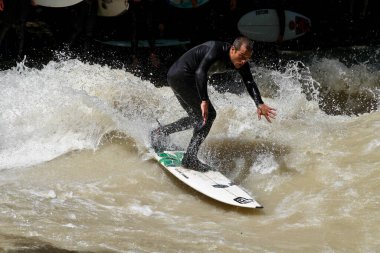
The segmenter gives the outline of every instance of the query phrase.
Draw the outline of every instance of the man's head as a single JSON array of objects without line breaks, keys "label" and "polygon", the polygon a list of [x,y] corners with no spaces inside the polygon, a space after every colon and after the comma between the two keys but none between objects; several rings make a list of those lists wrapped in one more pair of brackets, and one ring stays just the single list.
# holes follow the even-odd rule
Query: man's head
[{"label": "man's head", "polygon": [[241,67],[251,58],[253,50],[253,42],[249,39],[246,37],[241,36],[235,39],[230,49],[229,55],[232,63],[237,69]]}]

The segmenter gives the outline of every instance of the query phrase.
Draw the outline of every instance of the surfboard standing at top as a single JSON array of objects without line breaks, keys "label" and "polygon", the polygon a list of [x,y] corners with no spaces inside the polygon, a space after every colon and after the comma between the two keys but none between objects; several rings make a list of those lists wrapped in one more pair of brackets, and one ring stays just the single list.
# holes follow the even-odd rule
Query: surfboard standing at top
[{"label": "surfboard standing at top", "polygon": [[[257,41],[268,42],[275,42],[277,39],[280,31],[279,20],[276,9],[261,9],[259,10],[255,10],[248,13],[241,17],[238,23],[238,28],[241,33],[246,36],[253,40]],[[290,40],[299,37],[303,35],[310,30],[311,24],[310,19],[300,14],[291,11],[285,10],[285,26],[283,40]]]},{"label": "surfboard standing at top", "polygon": [[128,0],[98,0],[98,16],[109,17],[119,16],[125,12],[129,9],[129,4]]},{"label": "surfboard standing at top", "polygon": [[260,204],[244,190],[236,185],[218,171],[213,171],[201,172],[194,170],[185,168],[180,165],[185,151],[165,151],[164,152],[154,153],[154,157],[167,171],[186,184],[199,192],[213,199],[223,203],[235,206],[247,208],[261,208],[264,207]]},{"label": "surfboard standing at top", "polygon": [[47,7],[52,7],[56,8],[65,7],[71,6],[79,3],[83,1],[84,0],[34,0],[34,3],[37,5]]}]

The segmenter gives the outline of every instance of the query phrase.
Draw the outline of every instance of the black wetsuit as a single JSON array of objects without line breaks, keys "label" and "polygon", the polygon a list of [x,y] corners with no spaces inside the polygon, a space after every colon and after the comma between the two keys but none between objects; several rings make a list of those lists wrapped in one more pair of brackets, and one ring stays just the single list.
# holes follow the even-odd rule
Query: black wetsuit
[{"label": "black wetsuit", "polygon": [[240,68],[236,69],[232,63],[229,56],[230,44],[224,42],[214,41],[209,41],[193,48],[180,57],[171,67],[168,72],[168,82],[174,93],[181,105],[187,112],[188,116],[168,125],[162,127],[161,129],[166,135],[187,129],[194,128],[194,132],[187,151],[188,154],[196,157],[200,146],[208,134],[216,117],[216,112],[210,101],[208,108],[208,118],[206,124],[203,126],[203,119],[200,106],[202,101],[209,100],[207,88],[207,83],[208,75],[224,72],[229,70],[238,70],[249,93],[256,105],[263,104],[260,93],[250,71],[248,62]]}]

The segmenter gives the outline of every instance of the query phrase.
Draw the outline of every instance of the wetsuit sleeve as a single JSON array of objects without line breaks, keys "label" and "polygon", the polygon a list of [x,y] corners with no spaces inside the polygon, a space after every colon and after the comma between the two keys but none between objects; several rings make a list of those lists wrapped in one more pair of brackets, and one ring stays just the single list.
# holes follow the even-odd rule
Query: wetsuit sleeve
[{"label": "wetsuit sleeve", "polygon": [[261,104],[264,104],[263,99],[262,101],[261,95],[256,83],[253,78],[252,74],[249,67],[249,63],[247,63],[239,69],[239,72],[242,78],[248,92],[251,97],[254,101],[257,107]]},{"label": "wetsuit sleeve", "polygon": [[207,74],[209,69],[214,62],[216,58],[217,54],[217,51],[215,47],[211,47],[205,55],[195,73],[196,86],[200,97],[202,101],[209,100],[207,88],[207,78],[208,78]]}]

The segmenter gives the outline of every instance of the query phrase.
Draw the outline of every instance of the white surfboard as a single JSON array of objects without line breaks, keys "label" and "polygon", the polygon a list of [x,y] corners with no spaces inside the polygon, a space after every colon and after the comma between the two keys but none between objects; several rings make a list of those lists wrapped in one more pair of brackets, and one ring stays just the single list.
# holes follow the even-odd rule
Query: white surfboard
[{"label": "white surfboard", "polygon": [[129,4],[128,0],[98,0],[98,16],[109,17],[118,16],[122,14],[128,10],[129,8]]},{"label": "white surfboard", "polygon": [[[190,44],[190,41],[185,41],[174,39],[159,39],[155,40],[155,47],[161,47],[178,46],[183,45]],[[129,40],[120,40],[116,41],[112,40],[108,41],[96,40],[97,41],[107,45],[123,47],[131,47],[131,41]],[[149,47],[149,43],[148,40],[139,40],[138,43],[138,47],[145,47],[145,48]]]},{"label": "white surfboard", "polygon": [[56,7],[54,8],[66,7],[74,5],[79,3],[83,1],[84,0],[34,0],[34,2],[36,5],[48,7]]},{"label": "white surfboard", "polygon": [[260,208],[264,207],[260,204],[244,190],[233,183],[226,177],[224,175],[217,171],[200,172],[193,170],[181,167],[181,162],[183,157],[184,151],[165,151],[161,153],[155,153],[154,157],[165,169],[186,184],[201,193],[213,199],[229,205],[248,208]]},{"label": "white surfboard", "polygon": [[[262,9],[258,10],[255,10],[248,13],[241,17],[238,23],[238,28],[241,33],[246,36],[253,40],[267,42],[275,42],[277,39],[280,31],[279,20],[277,13],[275,9]],[[301,36],[305,34],[310,29],[311,25],[310,19],[300,14],[291,11],[285,10],[285,24],[284,35],[283,40],[290,40]]]},{"label": "white surfboard", "polygon": [[193,5],[192,0],[169,0],[169,3],[173,6],[179,8],[184,8],[188,9],[193,8],[196,8],[208,2],[210,0],[199,0],[195,1],[197,2],[195,7]]}]

